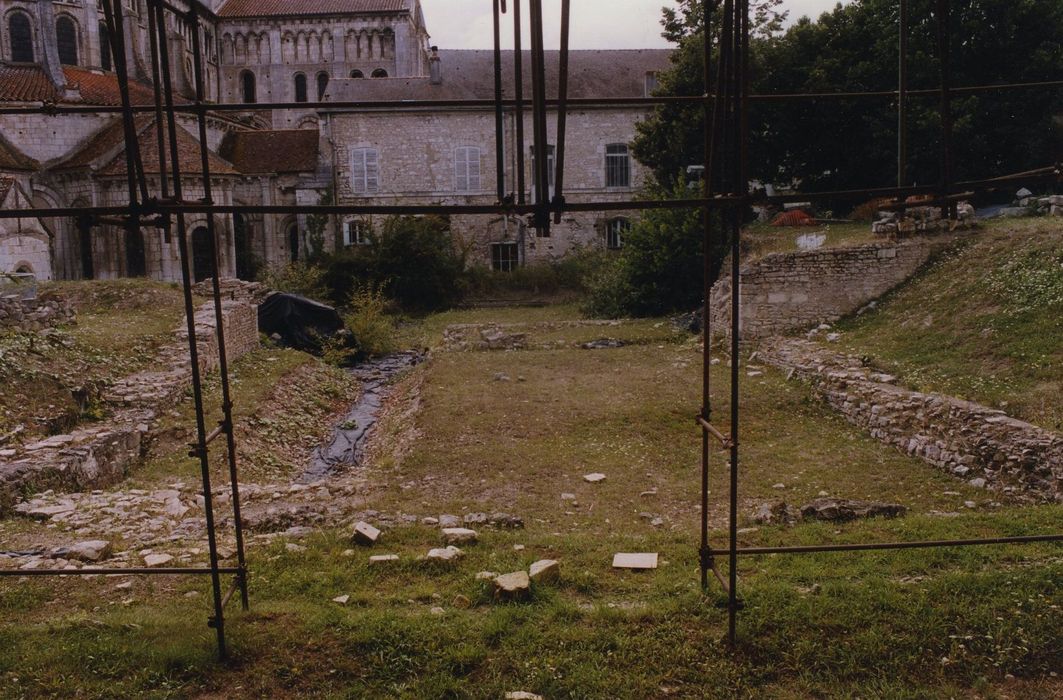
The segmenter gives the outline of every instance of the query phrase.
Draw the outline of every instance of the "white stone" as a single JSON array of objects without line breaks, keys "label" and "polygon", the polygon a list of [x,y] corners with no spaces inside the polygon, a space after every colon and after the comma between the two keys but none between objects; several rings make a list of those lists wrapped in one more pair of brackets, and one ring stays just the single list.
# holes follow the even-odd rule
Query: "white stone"
[{"label": "white stone", "polygon": [[467,528],[444,528],[442,532],[446,543],[451,545],[466,544],[476,544],[478,537],[478,532]]},{"label": "white stone", "polygon": [[336,597],[332,599],[332,602],[342,605],[346,605],[350,599],[350,595],[342,595]]},{"label": "white stone", "polygon": [[586,482],[593,483],[598,483],[603,481],[607,478],[605,474],[599,473],[592,473],[584,476],[583,478]]},{"label": "white stone", "polygon": [[382,565],[399,561],[399,555],[376,555],[374,556],[370,556],[369,561],[370,565]]},{"label": "white stone", "polygon": [[92,540],[78,543],[62,550],[63,554],[66,558],[79,560],[86,562],[97,562],[108,557],[112,550],[111,542],[99,540]]},{"label": "white stone", "polygon": [[453,561],[461,558],[464,554],[461,549],[454,546],[449,546],[445,548],[435,548],[430,550],[427,554],[427,559],[432,560],[447,562]]},{"label": "white stone", "polygon": [[372,546],[380,537],[381,531],[375,527],[363,521],[359,521],[354,528],[353,539],[356,544],[367,546]]},{"label": "white stone", "polygon": [[171,563],[174,559],[173,555],[165,554],[150,554],[144,557],[145,566],[153,568],[165,566],[167,564]]},{"label": "white stone", "polygon": [[505,693],[504,700],[545,700],[542,696],[525,691],[513,691]]},{"label": "white stone", "polygon": [[544,583],[548,583],[558,580],[560,576],[560,566],[558,561],[554,560],[540,560],[532,564],[529,568],[529,577],[532,581]]},{"label": "white stone", "polygon": [[617,553],[614,556],[612,567],[617,568],[642,570],[658,568],[658,553]]},{"label": "white stone", "polygon": [[524,597],[529,594],[531,582],[528,573],[524,571],[519,571],[499,576],[494,579],[495,593],[495,598],[506,600],[511,600]]},{"label": "white stone", "polygon": [[475,579],[478,581],[492,580],[500,576],[496,572],[486,571],[481,571],[476,574]]}]

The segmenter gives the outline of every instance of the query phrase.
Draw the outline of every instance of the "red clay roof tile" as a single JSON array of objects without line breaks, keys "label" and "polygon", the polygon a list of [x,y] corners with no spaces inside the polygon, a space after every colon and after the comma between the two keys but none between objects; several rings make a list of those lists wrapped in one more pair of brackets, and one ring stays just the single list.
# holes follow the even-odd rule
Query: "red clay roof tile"
[{"label": "red clay roof tile", "polygon": [[315,130],[273,130],[236,132],[227,135],[219,150],[221,156],[228,160],[239,172],[247,174],[313,172],[317,168],[319,152],[319,133]]},{"label": "red clay roof tile", "polygon": [[219,17],[227,18],[238,17],[254,17],[308,15],[334,15],[381,12],[399,12],[409,9],[409,0],[229,0],[218,12]]}]

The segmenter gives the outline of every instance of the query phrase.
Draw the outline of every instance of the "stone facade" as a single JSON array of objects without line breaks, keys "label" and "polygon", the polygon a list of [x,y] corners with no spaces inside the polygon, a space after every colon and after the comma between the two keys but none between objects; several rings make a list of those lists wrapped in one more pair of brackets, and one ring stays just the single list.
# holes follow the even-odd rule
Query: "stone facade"
[{"label": "stone facade", "polygon": [[[933,248],[925,239],[901,243],[881,243],[845,248],[820,249],[813,251],[772,254],[744,266],[741,272],[740,305],[740,338],[749,339],[785,333],[839,320],[881,296],[913,275],[928,259]],[[712,330],[714,334],[730,334],[731,280],[725,276],[713,286],[710,299]]]},{"label": "stone facade", "polygon": [[[493,55],[486,51],[438,51],[428,45],[429,36],[418,0],[209,0],[200,18],[207,100],[248,105],[248,111],[208,117],[207,145],[219,159],[228,141],[250,131],[282,135],[293,129],[306,129],[320,137],[312,146],[288,138],[277,151],[278,169],[267,172],[234,160],[214,173],[213,200],[219,205],[315,205],[334,187],[341,204],[496,204],[494,109],[418,109],[394,105],[417,100],[484,100],[493,98]],[[114,106],[120,104],[116,79],[110,70],[102,9],[89,0],[0,0],[0,103],[61,102]],[[0,128],[16,152],[38,162],[25,186],[31,208],[122,205],[128,198],[124,172],[112,165],[124,156],[116,115],[0,115]],[[178,243],[150,229],[132,237],[112,226],[79,227],[72,217],[41,221],[48,237],[38,237],[38,258],[47,243],[52,277],[70,279],[145,275],[172,282],[181,280]],[[584,103],[570,115],[566,154],[566,200],[630,200],[646,176],[626,150],[647,110]],[[630,217],[582,212],[569,214],[545,236],[519,217],[454,217],[451,228],[474,261],[501,269],[560,256],[578,247],[620,247]],[[262,266],[280,266],[308,256],[307,217],[270,214],[216,219],[221,274],[249,278]],[[583,98],[645,97],[655,84],[654,75],[669,66],[667,51],[572,51],[570,97]],[[152,104],[150,56],[145,2],[128,2],[123,34],[131,51],[132,98],[135,104]],[[168,13],[169,45],[179,101],[192,98],[192,35]],[[373,222],[361,217],[331,218],[324,233],[327,252],[355,243]],[[351,154],[368,150],[379,154],[380,175],[371,191],[354,191]],[[516,114],[505,111],[505,194],[517,200]],[[32,29],[32,63],[13,61],[24,56],[11,37],[11,16],[27,17]],[[524,198],[532,201],[531,109],[525,108]],[[194,168],[183,167],[186,201],[204,197]],[[556,94],[558,54],[547,55],[547,91]],[[512,52],[506,52],[505,97],[514,95]],[[254,106],[266,102],[306,103],[305,109],[264,110]],[[202,278],[194,263],[202,257],[190,235],[190,274]],[[338,111],[329,107],[332,101],[360,102],[365,108]],[[530,58],[525,58],[524,96],[531,100]],[[178,123],[190,136],[197,133],[194,121],[182,116]],[[206,222],[201,217],[188,223],[191,235]],[[151,195],[162,194],[156,176],[148,185]],[[550,115],[550,141],[556,144],[556,119]],[[0,178],[9,174],[0,156]],[[60,23],[68,28],[62,41]]]},{"label": "stone facade", "polygon": [[13,329],[34,332],[59,325],[68,324],[76,320],[76,312],[72,305],[62,300],[22,299],[19,295],[0,296],[0,331]]},{"label": "stone facade", "polygon": [[815,394],[844,416],[850,423],[865,429],[874,437],[978,487],[988,488],[1023,499],[1063,503],[1063,436],[1008,416],[1002,411],[940,394],[915,392],[897,385],[895,378],[868,367],[858,358],[829,351],[813,342],[800,339],[772,338],[760,343],[757,353],[760,360],[787,370],[810,383]]}]

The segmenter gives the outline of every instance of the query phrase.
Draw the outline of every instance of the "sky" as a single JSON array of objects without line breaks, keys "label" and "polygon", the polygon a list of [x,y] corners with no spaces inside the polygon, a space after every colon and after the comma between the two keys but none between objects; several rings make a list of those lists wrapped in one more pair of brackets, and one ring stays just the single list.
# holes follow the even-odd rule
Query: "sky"
[{"label": "sky", "polygon": [[[660,36],[661,8],[675,0],[572,0],[571,35],[571,48],[584,49],[627,48],[663,48],[669,46]],[[421,0],[432,43],[444,49],[484,49],[493,47],[492,0]],[[790,11],[791,22],[802,15],[815,16],[834,7],[838,0],[786,0],[783,7]],[[547,49],[556,48],[559,44],[560,0],[543,0],[547,26],[545,38]],[[505,48],[512,48],[512,18],[503,16],[503,33]],[[528,0],[521,0],[522,20],[527,27]]]}]

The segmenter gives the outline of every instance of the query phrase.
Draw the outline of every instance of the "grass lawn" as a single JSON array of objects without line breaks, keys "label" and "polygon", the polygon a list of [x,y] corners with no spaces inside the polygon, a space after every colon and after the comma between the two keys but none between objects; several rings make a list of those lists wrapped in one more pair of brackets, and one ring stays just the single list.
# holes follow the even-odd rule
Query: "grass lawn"
[{"label": "grass lawn", "polygon": [[892,293],[875,311],[844,321],[842,343],[851,353],[867,355],[914,388],[939,391],[1004,409],[1011,415],[1056,431],[1063,430],[1063,278],[1063,226],[1055,219],[993,222],[934,259],[925,271]]},{"label": "grass lawn", "polygon": [[[1063,550],[1057,545],[751,558],[740,562],[743,598],[738,647],[732,654],[721,641],[727,624],[718,588],[703,594],[697,586],[698,433],[693,422],[699,394],[700,361],[696,346],[654,321],[609,328],[535,325],[575,319],[573,308],[481,310],[433,316],[407,334],[435,346],[446,324],[497,321],[526,324],[533,349],[513,352],[438,352],[404,382],[403,398],[419,387],[420,407],[413,421],[386,418],[380,427],[381,444],[413,444],[402,456],[379,450],[368,470],[367,508],[423,516],[503,511],[523,517],[525,529],[505,532],[478,526],[482,538],[451,568],[414,561],[441,541],[437,529],[413,524],[388,529],[372,552],[401,555],[393,567],[369,566],[367,549],[352,549],[348,531],[325,530],[301,542],[307,549],[293,552],[281,541],[250,551],[252,611],[228,618],[234,659],[227,665],[214,662],[205,581],[136,579],[129,590],[114,588],[128,577],[0,583],[0,697],[202,697],[501,698],[506,691],[527,690],[551,698],[844,698],[1061,697],[1063,658]],[[824,490],[834,496],[898,501],[911,509],[905,518],[836,525],[760,526],[741,535],[744,545],[1057,533],[1063,523],[1059,507],[1011,507],[870,439],[812,400],[804,387],[770,371],[743,384],[742,525],[758,503],[781,500],[800,505]],[[561,581],[536,586],[529,602],[498,604],[475,573],[516,571],[543,557],[561,561]],[[713,541],[723,545],[725,455],[713,454]],[[661,568],[642,574],[611,570],[613,552],[659,551]],[[620,334],[631,344],[612,350],[582,351],[574,343]],[[728,414],[723,366],[714,385],[719,421]],[[608,476],[603,484],[586,484],[581,476],[598,470]],[[331,600],[349,594],[346,606]],[[663,519],[656,528],[645,515]]]}]

